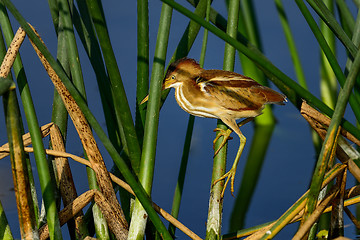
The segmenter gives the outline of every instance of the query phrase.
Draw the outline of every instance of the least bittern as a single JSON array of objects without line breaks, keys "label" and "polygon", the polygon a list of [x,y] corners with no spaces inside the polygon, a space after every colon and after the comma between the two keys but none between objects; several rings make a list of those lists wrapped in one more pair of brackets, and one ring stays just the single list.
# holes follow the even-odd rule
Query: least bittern
[{"label": "least bittern", "polygon": [[[222,197],[230,178],[231,180],[231,194],[234,190],[234,178],[239,160],[246,142],[246,138],[241,132],[239,127],[250,121],[255,117],[261,114],[265,104],[279,104],[283,105],[286,100],[285,96],[267,87],[261,85],[252,79],[243,75],[232,72],[220,70],[204,70],[195,60],[187,58],[183,58],[176,61],[169,66],[163,84],[163,89],[174,87],[176,101],[183,110],[193,115],[203,117],[219,119],[231,129],[226,130],[214,129],[222,132],[214,141],[214,144],[219,136],[224,136],[224,140],[215,154],[216,155],[221,148],[230,137],[230,133],[233,131],[240,137],[240,145],[232,167],[227,173],[213,183],[213,185],[222,180],[226,179],[223,190]],[[238,124],[235,121],[242,118],[246,118]],[[142,103],[148,100],[147,96]]]}]

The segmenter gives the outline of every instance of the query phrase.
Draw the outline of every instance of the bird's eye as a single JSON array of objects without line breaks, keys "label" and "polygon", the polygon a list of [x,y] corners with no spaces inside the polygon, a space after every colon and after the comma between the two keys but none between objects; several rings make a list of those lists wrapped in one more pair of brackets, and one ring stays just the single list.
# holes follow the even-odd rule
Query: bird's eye
[{"label": "bird's eye", "polygon": [[173,80],[175,80],[176,76],[175,78],[175,75],[172,75],[171,78]]}]

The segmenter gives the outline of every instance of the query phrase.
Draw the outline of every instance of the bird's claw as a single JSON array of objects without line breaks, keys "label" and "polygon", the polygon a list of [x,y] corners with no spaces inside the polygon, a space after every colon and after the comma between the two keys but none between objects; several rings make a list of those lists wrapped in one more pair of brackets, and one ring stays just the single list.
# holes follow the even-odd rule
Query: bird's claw
[{"label": "bird's claw", "polygon": [[220,132],[215,138],[213,142],[213,149],[215,150],[215,144],[220,137],[222,136],[224,137],[219,147],[215,152],[214,154],[214,158],[215,157],[225,144],[227,141],[233,139],[230,135],[232,132],[233,131],[229,129],[225,130],[220,128],[215,128],[214,131],[215,132],[219,131]]},{"label": "bird's claw", "polygon": [[226,179],[223,189],[221,193],[221,198],[223,198],[225,190],[230,179],[231,181],[231,195],[234,196],[233,194],[234,190],[234,183],[236,171],[237,170],[233,168],[231,169],[221,177],[213,182],[212,186],[213,188],[216,184],[217,183],[225,179]]}]

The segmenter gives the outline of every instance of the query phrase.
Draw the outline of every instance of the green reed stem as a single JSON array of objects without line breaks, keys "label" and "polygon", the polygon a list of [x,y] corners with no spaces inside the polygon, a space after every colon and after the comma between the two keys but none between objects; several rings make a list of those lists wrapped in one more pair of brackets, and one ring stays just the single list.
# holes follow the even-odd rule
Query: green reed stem
[{"label": "green reed stem", "polygon": [[[31,196],[32,194],[34,212],[37,225],[39,226],[39,207],[37,197],[37,192],[35,188],[35,186],[32,169],[30,161],[29,156],[26,156],[27,169],[28,171],[29,178],[31,190]],[[5,34],[5,38],[8,38],[9,43],[10,42],[13,36],[13,32],[6,9],[3,3],[0,0],[0,23],[2,30],[3,34]],[[15,87],[15,84],[13,80],[7,79],[5,81],[11,81],[11,85]],[[21,126],[21,131],[23,135],[24,133],[24,128],[25,127]],[[4,46],[3,54],[1,55],[5,55],[6,51]],[[1,40],[3,39],[1,36]]]},{"label": "green reed stem", "polygon": [[103,11],[102,10],[101,2],[97,0],[87,0],[89,10],[92,18],[100,45],[111,84],[113,98],[115,110],[119,127],[123,134],[121,134],[121,138],[124,150],[129,157],[133,169],[135,173],[139,172],[140,159],[141,155],[141,149],[137,137],[126,94],[122,81],[117,63],[110,39]]},{"label": "green reed stem", "polygon": [[[326,57],[321,50],[320,70],[321,76],[320,85],[321,97],[325,104],[334,109],[336,103],[337,93],[337,84],[336,77]],[[336,56],[335,37],[333,33],[323,21],[320,21],[320,27],[321,31],[330,49],[333,53],[335,58]],[[327,0],[326,3],[332,12],[334,7],[331,0]]]},{"label": "green reed stem", "polygon": [[[112,94],[109,94],[111,91],[110,83],[103,60],[100,47],[97,39],[88,9],[87,4],[83,1],[78,1],[78,4],[80,15],[74,7],[73,13],[74,25],[78,33],[80,39],[84,47],[96,76],[97,84],[98,84],[101,101],[104,114],[109,137],[112,142],[119,152],[121,151],[121,145],[119,137],[120,133],[119,127],[117,125],[116,119],[113,99]],[[125,159],[126,162],[129,159]]]},{"label": "green reed stem", "polygon": [[[84,47],[96,76],[97,84],[98,84],[102,107],[104,113],[109,139],[117,150],[119,152],[121,151],[120,134],[119,128],[116,122],[116,117],[114,107],[113,99],[110,86],[109,78],[106,71],[103,60],[99,44],[95,33],[93,24],[85,1],[78,1],[79,13],[73,6],[72,15],[74,25],[78,33],[80,39]],[[97,205],[94,205],[89,209],[93,211],[95,223],[96,235],[106,239],[109,234],[106,221]],[[124,195],[122,190],[120,190],[120,197],[122,209],[124,210],[125,217],[129,220],[129,202],[130,202],[128,194]],[[90,188],[98,188],[95,175],[91,168],[86,168]],[[127,157],[123,159],[127,162],[128,166],[132,166],[131,165]]]},{"label": "green reed stem", "polygon": [[[320,90],[321,98],[325,104],[327,104],[330,108],[334,109],[337,99],[337,82],[336,77],[327,59],[322,50],[320,50]],[[321,19],[319,24],[321,31],[329,47],[336,57],[336,49],[335,36],[331,30]],[[314,239],[317,232],[323,230],[329,229],[330,219],[330,214],[321,216],[317,224],[314,224],[309,232],[309,239]],[[315,133],[313,132],[314,145],[318,156],[321,150],[322,141],[320,141],[320,137]],[[326,0],[325,3],[329,9],[333,13],[334,11],[334,0]],[[322,200],[331,186],[330,185],[322,189],[318,201]],[[318,141],[314,142],[316,138]]]},{"label": "green reed stem", "polygon": [[12,240],[14,239],[10,229],[10,227],[7,220],[3,207],[1,201],[0,202],[0,230],[2,237],[3,240]]},{"label": "green reed stem", "polygon": [[[190,21],[181,38],[174,53],[171,58],[169,62],[169,64],[176,60],[187,56],[189,52],[192,47],[201,27],[196,21],[190,20]],[[205,16],[206,10],[206,1],[198,1],[198,5],[194,4],[196,8],[193,14],[195,14],[201,18],[202,20]],[[170,91],[170,89],[168,89],[163,92],[162,97],[162,103],[164,102]]]},{"label": "green reed stem", "polygon": [[[86,95],[84,83],[75,36],[74,34],[73,23],[70,7],[68,1],[61,0],[57,3],[62,7],[58,14],[53,11],[53,24],[58,23],[57,29],[58,41],[57,57],[64,69],[64,70],[74,83],[74,84],[82,95],[84,99],[86,99]],[[52,120],[58,127],[64,139],[64,142],[66,142],[67,129],[68,113],[57,91],[55,89],[54,94],[53,105]],[[72,239],[79,235],[85,236],[89,234],[83,221],[77,223],[79,228],[75,230],[75,223],[73,220],[67,223]],[[92,175],[88,176],[88,181],[92,182],[90,184],[97,184],[97,180],[93,173]],[[102,216],[100,211],[94,214],[96,216]],[[101,231],[97,231],[97,236],[102,236]],[[50,2],[50,9],[55,7]],[[98,224],[99,223],[95,224],[96,229],[99,229]],[[87,171],[93,171],[93,170],[87,167]],[[103,218],[100,222],[105,222]]]},{"label": "green reed stem", "polygon": [[[342,26],[345,33],[350,37],[354,34],[355,21],[351,12],[345,1],[340,0],[336,0],[336,5],[338,10],[341,23]],[[354,43],[355,46],[359,46],[357,45]]]},{"label": "green reed stem", "polygon": [[[245,36],[249,39],[249,42],[261,50],[262,49],[260,31],[259,33],[257,19],[254,7],[252,1],[246,0],[241,2],[240,12],[239,19],[239,31]],[[254,62],[252,61],[243,54],[239,53],[242,68],[244,75],[248,76],[252,78],[258,82],[263,85],[268,86],[268,81],[264,73],[258,69]],[[254,123],[264,125],[270,125],[275,123],[275,119],[271,109],[271,105],[266,105],[264,109],[262,114],[254,119]]]},{"label": "green reed stem", "polygon": [[137,19],[138,17],[137,26],[137,78],[136,101],[136,108],[135,127],[140,145],[142,145],[143,141],[144,127],[146,116],[146,110],[144,106],[140,106],[140,102],[144,99],[148,92],[149,84],[149,25],[148,0],[137,0]]},{"label": "green reed stem", "polygon": [[293,63],[296,76],[299,83],[303,88],[308,89],[306,80],[305,75],[303,70],[298,52],[296,46],[295,40],[292,33],[286,14],[286,13],[283,7],[282,0],[275,0],[275,2],[278,13],[280,20],[285,36],[288,46],[289,50]]},{"label": "green reed stem", "polygon": [[[29,172],[30,163],[25,154],[22,138],[23,130],[22,120],[16,93],[16,88],[14,87],[3,94],[3,102],[6,127],[10,152],[9,151],[10,156],[15,196],[18,212],[20,231],[22,238],[28,237],[31,238],[38,238],[37,228],[38,209],[33,207],[37,206],[34,202],[31,194],[27,189],[33,189],[31,185],[32,178],[31,169]],[[7,232],[7,238],[13,238],[7,222],[5,213],[1,205],[2,218],[0,218],[2,223],[4,223],[3,230]],[[6,49],[2,34],[4,30],[4,27],[0,33],[0,61],[3,62],[3,59],[6,53]],[[12,81],[11,77],[11,73],[5,78],[0,78],[0,82],[7,81]],[[3,23],[4,16],[8,14],[1,14],[1,23]],[[4,13],[3,5],[1,3],[2,13]]]},{"label": "green reed stem", "polygon": [[[54,183],[52,180],[43,144],[39,126],[34,107],[30,91],[24,70],[22,65],[20,56],[17,56],[13,66],[18,85],[27,122],[31,136],[35,159],[39,175],[39,179],[46,211],[47,220],[49,227],[50,237],[53,239],[62,239],[62,237],[56,204]],[[3,22],[3,24],[8,24],[8,30],[4,36],[8,46],[12,40],[14,35],[11,29],[10,23],[8,20]]]},{"label": "green reed stem", "polygon": [[[172,8],[165,4],[163,4],[161,14],[154,57],[149,94],[149,100],[147,106],[144,137],[143,149],[140,166],[139,180],[147,193],[151,195],[154,170],[157,138],[159,119],[160,103],[163,75],[164,77],[164,69],[171,23],[172,13]],[[144,218],[145,211],[138,199],[136,199],[132,214],[132,218],[130,226],[128,239],[141,239],[144,237],[147,218]]]},{"label": "green reed stem", "polygon": [[349,37],[344,31],[331,12],[322,1],[316,0],[307,0],[307,1],[311,6],[323,20],[332,30],[333,32],[337,37],[343,44],[353,58],[354,58],[358,50]]},{"label": "green reed stem", "polygon": [[[176,60],[186,56],[189,52],[196,38],[201,27],[196,21],[190,20],[190,21],[184,33],[181,38],[175,51],[171,58],[170,63]],[[202,19],[204,19],[206,11],[206,1],[198,1],[198,3],[194,12],[195,15]]]},{"label": "green reed stem", "polygon": [[0,96],[2,96],[2,95],[10,90],[15,89],[16,87],[15,83],[11,80],[7,78],[1,78],[0,83]]},{"label": "green reed stem", "polygon": [[35,216],[32,199],[29,189],[30,189],[29,177],[27,173],[28,172],[21,132],[22,127],[20,111],[15,91],[14,89],[4,94],[3,98],[5,115],[7,132],[10,151],[10,156],[14,179],[14,186],[17,205],[19,219],[20,231],[22,238],[30,238],[37,239],[38,235]]},{"label": "green reed stem", "polygon": [[[178,176],[177,183],[174,194],[173,199],[171,215],[178,219],[178,217],[180,206],[184,185],[190,149],[193,131],[195,119],[195,116],[189,115],[188,123],[187,128],[183,149],[180,166]],[[208,34],[208,30],[204,28],[204,31],[200,56],[199,63],[201,67],[204,67],[204,63],[205,59],[207,44]],[[211,4],[211,0],[206,0],[206,8],[205,21],[209,21],[210,8]],[[168,229],[171,235],[175,238],[175,230],[176,230],[175,226],[170,223]],[[202,5],[204,1],[198,3],[197,8]],[[192,25],[194,28],[198,26]]]},{"label": "green reed stem", "polygon": [[[224,186],[224,181],[221,181],[214,185],[213,184],[216,180],[222,177],[225,173],[226,168],[227,148],[227,142],[214,158],[213,163],[213,169],[211,183],[211,192],[209,202],[208,217],[206,233],[206,239],[220,239],[221,234],[222,218],[223,202],[223,198],[222,194]],[[227,34],[232,37],[236,36],[238,29],[240,1],[238,0],[230,0],[228,8],[228,17]],[[236,49],[232,46],[227,43],[225,45],[223,69],[227,71],[234,71]],[[224,130],[228,129],[226,125],[219,119],[217,122],[217,128],[220,128]],[[224,136],[221,136],[215,143],[215,149],[218,150],[221,144],[224,139]],[[221,134],[219,131],[217,135]]]},{"label": "green reed stem", "polygon": [[[319,44],[331,66],[332,70],[333,70],[336,77],[342,87],[343,87],[345,81],[345,77],[339,64],[331,49],[327,43],[325,39],[312,16],[310,12],[305,5],[302,0],[296,0],[296,2],[299,8],[310,27]],[[358,121],[360,121],[360,108],[357,107],[360,105],[360,95],[355,95],[351,94],[350,96],[350,100],[349,101],[354,114]]]},{"label": "green reed stem", "polygon": [[315,209],[318,197],[328,163],[330,159],[334,157],[333,150],[336,146],[337,142],[337,135],[340,124],[345,111],[348,100],[352,90],[355,83],[356,77],[359,71],[360,67],[360,50],[356,56],[345,83],[343,89],[340,91],[338,99],[331,122],[328,129],[316,166],[312,180],[309,192],[309,197],[305,208],[304,221],[308,218]]}]

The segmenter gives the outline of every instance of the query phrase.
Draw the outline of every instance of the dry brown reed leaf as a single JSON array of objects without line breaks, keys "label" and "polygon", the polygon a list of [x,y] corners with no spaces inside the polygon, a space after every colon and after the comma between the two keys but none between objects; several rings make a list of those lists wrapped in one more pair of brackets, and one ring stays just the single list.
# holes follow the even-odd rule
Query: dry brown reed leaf
[{"label": "dry brown reed leaf", "polygon": [[[326,131],[330,124],[330,118],[329,118],[323,114],[313,108],[308,104],[304,101],[303,101],[300,112],[303,117],[307,116],[309,117],[305,119],[308,120],[308,118],[310,118],[314,120],[312,121],[316,124],[314,130],[317,128],[321,130],[321,129]],[[342,127],[339,133],[357,145],[360,146],[360,140],[344,129]]]},{"label": "dry brown reed leaf", "polygon": [[335,188],[333,188],[322,201],[318,205],[314,211],[303,224],[302,224],[297,232],[292,239],[295,240],[299,240],[308,233],[308,232],[313,225],[318,219],[324,211],[325,209],[328,205],[334,198],[339,192],[339,189]]},{"label": "dry brown reed leaf", "polygon": [[[274,222],[270,224],[253,233],[243,240],[256,240],[261,238],[265,233],[271,229],[276,222]],[[244,237],[242,236],[237,236],[233,238],[230,238],[231,239],[237,239],[241,237]],[[225,239],[228,240],[229,238]]]},{"label": "dry brown reed leaf", "polygon": [[[70,167],[68,161],[67,157],[55,157],[53,163],[55,170],[59,189],[62,197],[64,206],[66,206],[70,204],[77,198],[77,194]],[[65,147],[62,135],[56,124],[54,124],[50,129],[50,133],[51,145],[53,150],[58,151],[65,152]],[[82,227],[84,223],[83,222],[83,213],[84,212],[80,211],[76,214],[75,214],[73,219],[67,223],[72,227],[69,229],[75,229],[75,233],[78,239],[83,238],[81,232]]]},{"label": "dry brown reed leaf", "polygon": [[[318,134],[324,141],[327,129],[330,123],[330,119],[313,108],[304,101],[302,105],[301,112],[302,116],[307,120],[310,125]],[[336,155],[339,160],[343,163],[348,165],[348,169],[357,180],[360,181],[360,170],[358,166],[351,161],[351,157],[344,151],[341,144],[338,144],[336,148]],[[341,127],[340,132],[343,136],[347,138],[359,146],[360,141],[353,136],[345,130],[344,131]],[[347,141],[339,139],[339,143],[342,142],[348,145]]]},{"label": "dry brown reed leaf", "polygon": [[[357,185],[345,191],[344,198],[346,200],[344,206],[346,211],[346,207],[352,205],[356,204],[360,202],[360,198],[354,199],[350,199],[360,195],[360,185]],[[252,240],[259,239],[276,223],[274,222],[270,224],[266,226],[265,226],[257,231],[253,232],[248,232],[247,234],[241,235],[236,236],[236,239],[251,234],[248,238],[244,239],[245,240]],[[303,213],[303,208],[302,210],[288,223],[293,223],[301,220]],[[324,213],[330,212],[332,210],[332,206],[328,206],[323,212]],[[225,238],[228,239],[233,239],[231,238]]]},{"label": "dry brown reed leaf", "polygon": [[348,164],[348,167],[352,174],[356,179],[359,183],[360,181],[360,168],[355,164],[353,160],[350,159],[347,164]]},{"label": "dry brown reed leaf", "polygon": [[[315,131],[320,137],[323,141],[324,140],[326,135],[327,129],[313,118],[308,115],[304,114],[303,113],[303,117],[307,120],[309,124]],[[336,150],[336,155],[338,158],[342,163],[346,163],[349,159],[348,155],[345,152],[338,144]]]},{"label": "dry brown reed leaf", "polygon": [[354,224],[357,229],[360,229],[360,222],[358,220],[351,212],[347,207],[344,207],[344,210],[346,214],[347,214],[350,219]]},{"label": "dry brown reed leaf", "polygon": [[336,182],[336,186],[338,190],[339,188],[339,194],[337,194],[335,198],[331,201],[332,210],[331,211],[331,217],[329,235],[333,238],[342,235],[343,230],[344,226],[344,221],[343,217],[344,209],[344,197],[346,189],[346,187],[347,171],[345,170],[342,174],[337,177]]},{"label": "dry brown reed leaf", "polygon": [[6,78],[10,72],[11,70],[11,68],[17,56],[17,54],[21,45],[24,40],[26,35],[25,31],[21,28],[19,28],[14,37],[10,45],[6,54],[0,67],[0,77]]},{"label": "dry brown reed leaf", "polygon": [[[272,223],[271,223],[255,232],[250,232],[245,235],[246,234],[242,235],[235,236],[238,238],[246,236],[250,234],[252,234],[250,236],[245,239],[248,240],[253,240],[261,238],[266,232],[270,230],[272,226],[276,223],[276,221]],[[291,220],[288,221],[283,223],[284,224],[292,223],[301,220],[304,212],[304,208],[306,201],[303,201],[297,208],[297,210],[292,213],[288,219],[291,219]],[[333,166],[334,169],[338,168],[337,171],[332,174],[332,177],[327,178],[326,181],[323,182],[322,187],[324,187],[328,184],[333,181],[333,179],[346,169],[346,165],[341,164],[337,164]],[[283,215],[287,214],[290,209],[302,198],[309,192],[309,190],[303,194]],[[352,192],[355,194],[359,192],[358,191],[354,189]],[[281,215],[279,219],[283,217]],[[291,218],[293,215],[292,220]],[[329,208],[328,211],[330,211]],[[345,195],[348,196],[350,195]]]},{"label": "dry brown reed leaf", "polygon": [[[11,142],[11,158],[11,164],[14,183],[14,187],[20,226],[20,231],[22,239],[34,239],[38,238],[38,234],[36,228],[35,218],[33,217],[34,209],[30,190],[30,184],[27,172],[28,173],[23,143],[20,134],[21,134],[17,126],[10,126],[15,129],[9,132],[9,138]],[[20,47],[25,37],[25,32],[21,29],[19,29],[16,34],[11,43],[0,67],[0,77],[6,78],[10,72]],[[12,110],[10,114],[10,118],[14,118]],[[8,124],[12,124],[15,122],[11,120]],[[7,100],[12,101],[9,96]]]},{"label": "dry brown reed leaf", "polygon": [[[114,213],[115,213],[111,204],[103,195],[100,191],[94,189],[86,192],[81,195],[70,204],[68,205],[62,210],[59,213],[60,224],[63,225],[83,208],[91,201],[93,200],[97,203],[109,226],[112,232],[115,232],[115,234],[121,234],[116,232],[120,227],[116,225],[121,224],[114,217]],[[49,237],[49,233],[47,223],[39,231],[40,239],[46,239]],[[195,239],[202,239],[200,238],[192,238]]]},{"label": "dry brown reed leaf", "polygon": [[[43,138],[49,135],[51,126],[53,125],[53,123],[49,123],[47,124],[42,126],[40,129],[41,134],[42,138]],[[31,143],[31,138],[30,133],[27,133],[22,136],[23,141],[23,145],[26,146],[30,145]],[[0,155],[0,159],[1,159],[9,155],[9,153],[7,152],[1,152]],[[8,148],[9,146],[9,144],[7,143],[3,145],[2,144],[1,148]]]},{"label": "dry brown reed leaf", "polygon": [[86,240],[97,240],[97,238],[89,237],[91,236],[87,236],[83,239]]},{"label": "dry brown reed leaf", "polygon": [[[98,190],[89,190],[78,197],[70,204],[68,205],[63,209],[59,212],[59,216],[60,224],[62,225],[64,224],[72,218],[79,212],[91,201],[92,201],[94,193],[94,192]],[[49,238],[49,234],[48,225],[46,224],[39,229],[39,233],[40,239],[47,239]]]},{"label": "dry brown reed leaf", "polygon": [[[347,206],[348,206],[356,204],[360,202],[359,198],[355,199],[351,199],[353,198],[360,195],[360,185],[357,185],[345,191],[344,198],[346,200],[344,204],[345,210]],[[265,226],[257,231],[253,232],[248,232],[247,234],[241,235],[236,236],[236,238],[244,237],[248,235],[251,235],[247,238],[243,240],[251,240],[260,239],[266,232],[270,230],[270,228],[276,223],[274,222],[270,224],[266,226]],[[303,213],[303,209],[289,222],[289,223],[293,223],[301,220]],[[332,210],[332,206],[328,206],[323,212],[324,213],[330,212]],[[345,165],[343,165],[343,166],[345,170]],[[229,239],[231,238],[227,238],[225,239]]]},{"label": "dry brown reed leaf", "polygon": [[[93,189],[84,193],[74,200],[71,204],[67,205],[64,209],[59,212],[59,216],[60,224],[63,225],[77,214],[89,203],[93,200],[97,203],[100,209],[106,220],[111,231],[117,236],[123,235],[121,228],[121,223],[116,219],[114,209],[109,201],[105,198],[101,192],[95,189]],[[49,236],[48,228],[45,224],[39,231],[40,239],[47,239]]]},{"label": "dry brown reed leaf", "polygon": [[[98,184],[101,191],[111,204],[115,212],[114,216],[121,224],[121,231],[116,231],[124,233],[120,236],[116,236],[120,239],[126,239],[128,234],[128,224],[125,218],[120,205],[116,197],[110,178],[109,172],[108,172],[93,135],[90,127],[84,115],[67,89],[46,59],[32,41],[31,43],[44,67],[53,83],[63,102],[68,112],[77,131],[92,168],[95,172]],[[42,41],[39,35],[33,27],[29,24],[38,37]]]}]

